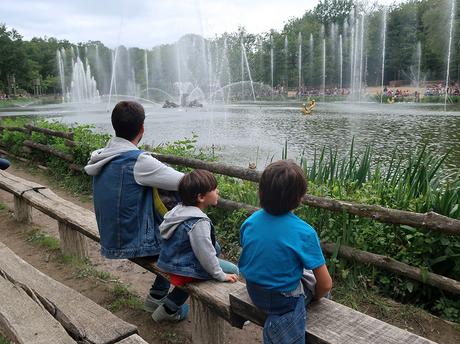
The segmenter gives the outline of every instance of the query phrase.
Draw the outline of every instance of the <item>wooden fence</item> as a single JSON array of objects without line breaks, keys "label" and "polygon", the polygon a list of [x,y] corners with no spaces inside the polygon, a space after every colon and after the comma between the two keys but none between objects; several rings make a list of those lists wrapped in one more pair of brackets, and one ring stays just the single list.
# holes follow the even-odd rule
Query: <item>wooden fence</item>
[{"label": "wooden fence", "polygon": [[[361,204],[310,195],[307,194],[302,201],[304,205],[336,212],[345,212],[356,216],[370,218],[380,222],[393,224],[406,225],[425,230],[431,230],[450,235],[460,235],[460,220],[447,217],[434,212],[418,213],[387,208],[381,206]],[[453,294],[460,295],[460,282],[456,280],[415,267],[398,261],[390,257],[360,250],[343,245],[339,247],[332,243],[322,243],[323,251],[331,255],[337,253],[338,257],[362,264],[369,264],[404,277],[435,287]],[[222,163],[210,162],[189,158],[151,153],[156,158],[165,163],[193,168],[199,168],[208,170],[212,172],[253,182],[258,182],[262,172],[251,169],[232,166]],[[24,141],[25,153],[33,149],[53,155],[67,162],[71,170],[78,171],[83,171],[83,167],[74,164],[73,156],[59,151],[53,147],[27,140]],[[73,141],[73,132],[61,132],[27,125],[23,127],[0,127],[0,133],[4,130],[18,131],[29,134],[34,130],[49,136],[64,138],[67,146],[74,146],[81,143]],[[253,206],[224,199],[219,199],[218,207],[230,210],[245,209],[249,214],[259,209]],[[0,150],[1,153],[12,155],[8,151]],[[47,167],[39,165],[43,170]],[[24,160],[21,156],[17,158]]]}]

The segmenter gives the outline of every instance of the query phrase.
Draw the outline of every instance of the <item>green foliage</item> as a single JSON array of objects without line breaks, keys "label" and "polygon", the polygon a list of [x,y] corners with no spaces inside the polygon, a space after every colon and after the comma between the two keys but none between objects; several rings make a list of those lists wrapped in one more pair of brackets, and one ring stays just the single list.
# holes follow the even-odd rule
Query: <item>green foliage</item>
[{"label": "green foliage", "polygon": [[34,229],[30,231],[29,231],[25,234],[26,238],[27,241],[51,251],[55,251],[59,249],[60,245],[60,243],[58,239],[43,232],[39,229]]},{"label": "green foliage", "polygon": [[10,344],[10,341],[4,337],[0,334],[0,344]]}]

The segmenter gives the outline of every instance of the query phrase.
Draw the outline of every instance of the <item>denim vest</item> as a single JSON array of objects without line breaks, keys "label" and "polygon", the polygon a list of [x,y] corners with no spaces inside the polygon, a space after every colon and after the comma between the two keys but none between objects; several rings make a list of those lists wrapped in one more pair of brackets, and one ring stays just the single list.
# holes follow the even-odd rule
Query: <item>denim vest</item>
[{"label": "denim vest", "polygon": [[[208,220],[201,218],[191,218],[179,224],[170,238],[161,240],[161,252],[157,264],[159,268],[166,272],[199,279],[211,279],[213,278],[201,265],[194,253],[189,240],[188,233],[198,221],[208,221]],[[213,224],[209,221],[211,227],[211,241],[216,250],[217,256],[220,254],[221,249],[215,238],[215,230]]]},{"label": "denim vest", "polygon": [[158,255],[160,250],[160,236],[158,227],[162,219],[159,215],[154,213],[153,203],[152,188],[137,184],[134,178],[133,169],[138,157],[143,152],[140,150],[133,150],[122,153],[105,165],[101,172],[93,178],[93,196],[95,212],[100,235],[101,253],[104,257],[115,259],[141,257]]}]

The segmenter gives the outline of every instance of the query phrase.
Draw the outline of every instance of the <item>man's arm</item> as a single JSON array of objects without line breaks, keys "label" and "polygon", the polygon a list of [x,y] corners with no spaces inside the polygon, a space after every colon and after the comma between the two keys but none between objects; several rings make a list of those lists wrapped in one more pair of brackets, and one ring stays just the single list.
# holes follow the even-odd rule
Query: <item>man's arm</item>
[{"label": "man's arm", "polygon": [[151,186],[166,190],[176,191],[183,174],[157,160],[148,153],[141,153],[139,156],[134,166],[134,178],[137,183],[144,186]]}]

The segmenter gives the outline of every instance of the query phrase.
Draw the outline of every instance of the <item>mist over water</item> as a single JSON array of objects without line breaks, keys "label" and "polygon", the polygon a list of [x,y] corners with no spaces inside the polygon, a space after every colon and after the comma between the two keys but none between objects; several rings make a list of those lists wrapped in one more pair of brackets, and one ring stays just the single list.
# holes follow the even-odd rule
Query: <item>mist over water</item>
[{"label": "mist over water", "polygon": [[[288,158],[299,159],[302,151],[308,162],[312,162],[315,151],[325,147],[338,150],[340,157],[348,153],[353,136],[355,140],[355,148],[359,151],[369,144],[373,147],[373,157],[387,161],[395,149],[402,155],[406,156],[427,144],[429,150],[438,155],[451,151],[443,169],[447,173],[458,173],[460,164],[460,151],[455,147],[460,147],[460,112],[452,110],[443,111],[443,104],[435,105],[416,104],[340,103],[318,103],[313,116],[301,115],[298,102],[264,102],[228,105],[207,104],[204,108],[186,109],[163,109],[155,104],[143,102],[146,112],[145,133],[142,143],[156,145],[191,137],[193,132],[198,135],[197,147],[208,149],[214,146],[220,161],[245,167],[253,161],[260,170],[272,160],[280,159],[286,140],[288,145]],[[95,130],[113,134],[110,119],[111,107],[107,113],[104,103],[83,105],[59,104],[16,109],[0,109],[0,116],[16,114],[21,115],[43,116],[68,123],[91,124],[95,125]]]}]

